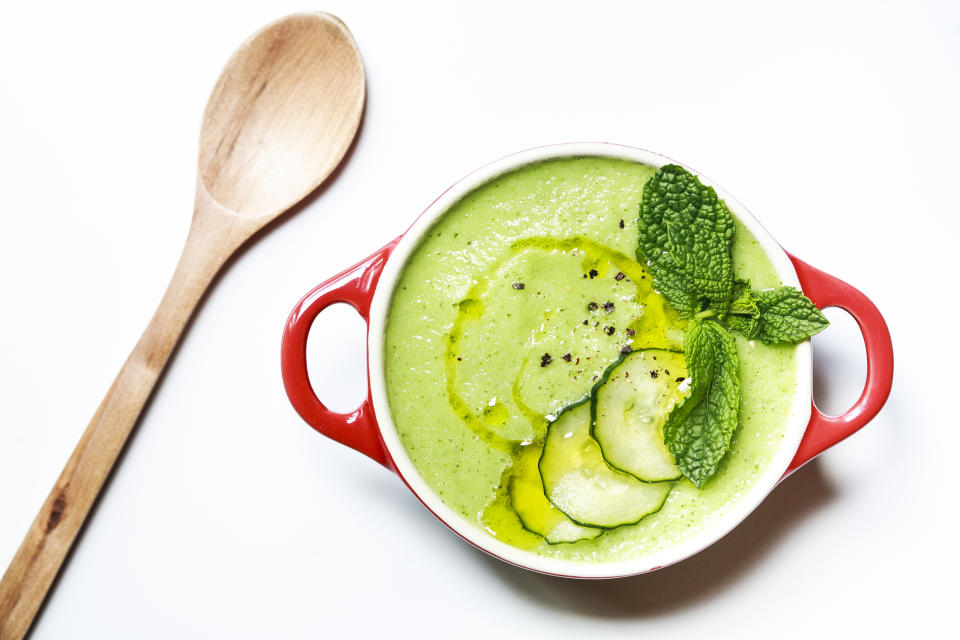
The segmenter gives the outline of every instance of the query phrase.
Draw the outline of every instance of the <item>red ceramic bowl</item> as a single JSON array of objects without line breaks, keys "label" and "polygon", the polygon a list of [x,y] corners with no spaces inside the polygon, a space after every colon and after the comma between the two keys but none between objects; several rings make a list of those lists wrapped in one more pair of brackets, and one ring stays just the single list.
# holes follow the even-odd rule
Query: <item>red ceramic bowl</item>
[{"label": "red ceramic bowl", "polygon": [[[663,550],[630,559],[596,563],[544,557],[505,544],[447,506],[418,474],[400,441],[387,404],[383,366],[383,346],[385,323],[392,293],[406,260],[435,221],[463,196],[484,183],[508,171],[544,159],[577,156],[604,156],[631,160],[658,167],[675,161],[647,151],[618,145],[577,143],[538,148],[515,154],[477,170],[448,189],[422,213],[407,232],[357,264],[317,286],[296,305],[287,322],[282,339],[282,374],[289,400],[306,422],[323,434],[363,453],[395,472],[428,509],[457,534],[475,546],[507,562],[539,572],[566,577],[607,578],[639,574],[674,563],[709,546],[743,520],[782,479],[831,446],[857,431],[877,414],[890,392],[893,370],[893,354],[889,332],[879,311],[864,295],[851,286],[811,266],[782,249],[742,205],[707,178],[697,174],[704,183],[713,186],[731,210],[760,242],[785,285],[799,286],[819,308],[838,307],[847,310],[858,322],[866,345],[867,373],[865,388],[853,407],[837,417],[822,414],[812,402],[812,365],[809,341],[797,346],[797,387],[783,441],[765,470],[738,501],[693,534]],[[368,324],[368,397],[357,410],[344,414],[331,412],[318,400],[309,382],[306,361],[307,338],[313,321],[321,311],[333,303],[347,303],[356,309]]]}]

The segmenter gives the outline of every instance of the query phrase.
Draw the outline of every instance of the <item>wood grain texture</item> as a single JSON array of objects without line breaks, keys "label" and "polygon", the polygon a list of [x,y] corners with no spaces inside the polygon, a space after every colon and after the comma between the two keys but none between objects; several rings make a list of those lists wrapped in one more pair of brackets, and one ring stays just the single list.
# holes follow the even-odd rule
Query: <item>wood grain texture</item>
[{"label": "wood grain texture", "polygon": [[247,239],[320,185],[342,160],[356,133],[363,111],[365,83],[361,58],[349,30],[336,18],[327,14],[306,14],[287,17],[264,28],[241,46],[228,61],[208,101],[201,129],[196,203],[190,231],[177,268],[159,307],[95,413],[0,582],[0,640],[18,640],[26,635],[56,576],[196,306],[220,268]]}]

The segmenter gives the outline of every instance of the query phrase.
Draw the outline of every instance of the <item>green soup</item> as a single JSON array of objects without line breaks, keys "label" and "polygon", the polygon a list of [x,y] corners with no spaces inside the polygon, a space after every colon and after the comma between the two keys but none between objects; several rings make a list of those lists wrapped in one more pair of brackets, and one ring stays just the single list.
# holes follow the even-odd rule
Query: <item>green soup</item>
[{"label": "green soup", "polygon": [[[741,426],[718,473],[700,490],[684,479],[676,483],[662,509],[632,525],[611,529],[592,540],[553,545],[522,527],[503,488],[513,469],[541,445],[546,426],[561,409],[585,397],[601,374],[620,357],[623,347],[679,349],[684,324],[653,288],[651,277],[635,259],[638,207],[644,186],[656,169],[633,161],[596,157],[544,160],[498,177],[465,196],[440,218],[412,253],[395,288],[386,326],[384,363],[388,401],[401,441],[421,476],[449,506],[497,538],[540,555],[591,561],[622,560],[661,550],[692,534],[727,511],[762,474],[783,438],[796,385],[795,346],[770,346],[736,337],[741,364]],[[738,221],[733,253],[736,273],[760,289],[782,285],[757,240]]]}]

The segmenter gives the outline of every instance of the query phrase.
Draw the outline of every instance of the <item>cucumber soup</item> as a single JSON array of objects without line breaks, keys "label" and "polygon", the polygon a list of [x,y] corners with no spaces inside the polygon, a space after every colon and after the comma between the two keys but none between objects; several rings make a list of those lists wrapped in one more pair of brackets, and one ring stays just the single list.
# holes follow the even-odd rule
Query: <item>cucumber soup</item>
[{"label": "cucumber soup", "polygon": [[[660,551],[693,534],[728,510],[762,474],[783,439],[796,386],[795,345],[768,345],[736,335],[736,350],[740,360],[740,425],[716,475],[699,489],[685,478],[648,484],[629,476],[639,488],[658,487],[649,507],[622,521],[584,527],[563,504],[552,505],[542,494],[549,483],[545,442],[562,438],[575,458],[602,460],[590,424],[590,394],[599,384],[624,384],[632,371],[641,388],[657,387],[658,398],[680,397],[687,381],[682,352],[686,324],[656,290],[648,270],[636,260],[638,208],[645,186],[657,169],[634,161],[601,157],[575,157],[537,162],[492,179],[455,203],[426,234],[410,256],[395,287],[386,325],[384,364],[389,407],[400,438],[418,472],[448,506],[504,542],[538,554],[585,561],[625,560]],[[781,286],[773,265],[748,230],[737,221],[732,254],[736,273],[761,289]],[[585,426],[547,437],[548,428],[562,418]]]}]

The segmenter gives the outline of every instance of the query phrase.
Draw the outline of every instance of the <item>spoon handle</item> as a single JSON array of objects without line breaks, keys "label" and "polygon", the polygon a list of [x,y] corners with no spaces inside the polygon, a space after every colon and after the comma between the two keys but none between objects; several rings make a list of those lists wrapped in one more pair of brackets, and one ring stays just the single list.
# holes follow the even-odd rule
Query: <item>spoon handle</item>
[{"label": "spoon handle", "polygon": [[201,187],[198,191],[197,206],[190,232],[178,265],[159,307],[101,403],[32,524],[0,583],[0,640],[18,640],[26,635],[34,618],[97,497],[197,304],[220,267],[247,236],[246,230],[231,217],[223,215]]}]

